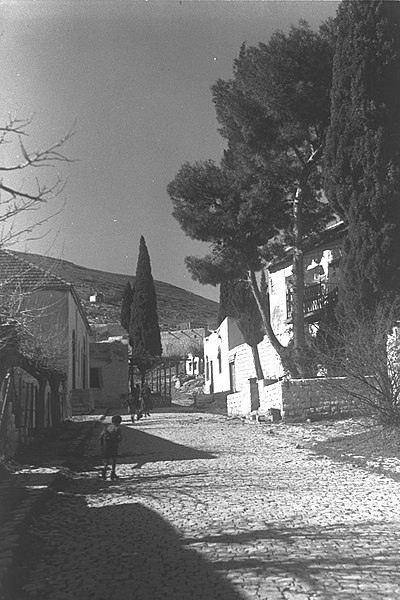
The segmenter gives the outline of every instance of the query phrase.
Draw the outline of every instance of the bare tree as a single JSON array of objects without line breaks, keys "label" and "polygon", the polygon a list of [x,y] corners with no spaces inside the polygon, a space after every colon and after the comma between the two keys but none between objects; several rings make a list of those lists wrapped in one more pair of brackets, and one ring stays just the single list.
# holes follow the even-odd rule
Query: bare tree
[{"label": "bare tree", "polygon": [[62,138],[46,147],[32,150],[28,148],[29,129],[33,121],[33,116],[26,119],[20,119],[10,114],[4,125],[0,125],[0,146],[10,145],[14,159],[8,164],[0,164],[0,248],[22,238],[29,239],[44,224],[48,222],[51,216],[40,217],[28,225],[20,224],[20,217],[31,211],[39,210],[43,205],[59,196],[64,191],[65,183],[58,172],[49,184],[38,178],[38,170],[50,171],[62,164],[67,164],[74,162],[64,154],[64,146],[74,133],[72,129]]},{"label": "bare tree", "polygon": [[[39,381],[39,407],[43,405],[44,393],[48,382],[51,390],[54,423],[58,418],[58,393],[60,384],[64,381],[66,368],[64,362],[66,337],[59,307],[47,300],[45,304],[33,301],[45,284],[45,274],[42,281],[36,277],[31,285],[27,284],[31,270],[38,268],[25,262],[17,274],[8,270],[6,260],[0,276],[0,355],[2,367],[0,371],[0,385],[11,366],[20,366]],[[54,143],[39,149],[31,149],[28,142],[33,116],[23,120],[10,114],[4,124],[0,126],[0,149],[7,150],[4,155],[14,158],[0,160],[0,251],[21,240],[28,241],[42,237],[39,230],[57,214],[59,209],[30,220],[28,213],[42,210],[47,203],[56,199],[64,190],[65,182],[60,175],[61,166],[74,162],[64,154],[64,146],[73,134],[72,129],[63,137]],[[52,176],[53,169],[57,173]]]},{"label": "bare tree", "polygon": [[373,416],[386,425],[400,425],[400,364],[399,323],[400,305],[398,300],[391,304],[381,303],[374,311],[361,315],[355,312],[347,312],[344,319],[339,323],[322,327],[310,342],[314,350],[314,357],[321,371],[328,376],[327,383],[352,400],[353,404],[364,413]]}]

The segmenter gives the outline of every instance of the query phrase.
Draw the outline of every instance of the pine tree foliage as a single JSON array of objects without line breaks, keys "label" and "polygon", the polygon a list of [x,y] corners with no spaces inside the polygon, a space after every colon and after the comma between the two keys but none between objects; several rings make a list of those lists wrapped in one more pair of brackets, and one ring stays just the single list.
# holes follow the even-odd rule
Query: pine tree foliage
[{"label": "pine tree foliage", "polygon": [[224,281],[220,283],[219,300],[219,308],[217,321],[219,326],[223,322],[225,318],[229,316],[229,310],[228,306],[229,300],[229,287],[230,281]]},{"label": "pine tree foliage", "polygon": [[130,343],[132,347],[132,357],[133,363],[137,365],[143,375],[148,368],[150,368],[152,358],[161,356],[162,350],[160,333],[157,310],[156,292],[152,275],[149,253],[143,236],[141,236],[139,250],[133,299],[131,307],[130,334]]},{"label": "pine tree foliage", "polygon": [[[277,33],[268,44],[253,48],[243,46],[235,63],[234,78],[228,81],[218,80],[212,89],[220,133],[227,140],[227,148],[219,166],[210,161],[183,165],[168,190],[174,206],[174,214],[185,232],[193,238],[212,243],[212,252],[203,259],[190,257],[186,262],[194,277],[204,283],[220,283],[227,280],[247,277],[263,319],[265,331],[278,354],[285,351],[272,330],[267,303],[263,302],[255,275],[265,263],[276,258],[285,243],[294,241],[294,221],[297,227],[296,240],[297,255],[301,257],[302,228],[307,234],[324,226],[332,212],[327,203],[321,202],[322,186],[320,164],[329,116],[329,97],[332,56],[332,29],[328,24],[318,33],[313,33],[304,22],[286,34]],[[299,300],[299,329],[304,333],[302,301]],[[295,218],[293,208],[296,202],[300,207]],[[303,274],[302,265],[299,258],[297,272]],[[300,280],[298,289],[303,290]]]},{"label": "pine tree foliage", "polygon": [[356,310],[373,310],[379,301],[391,294],[400,293],[400,3],[377,0],[347,0],[340,5],[336,19],[337,41],[334,61],[331,111],[331,123],[327,137],[325,164],[325,186],[329,202],[348,224],[348,237],[344,244],[343,281],[341,303]]},{"label": "pine tree foliage", "polygon": [[[238,57],[234,63],[234,79],[229,81],[218,80],[212,88],[220,134],[227,140],[230,149],[240,160],[246,169],[257,176],[263,171],[263,187],[265,191],[265,179],[279,183],[285,194],[280,200],[280,213],[291,212],[292,201],[302,179],[305,185],[302,215],[305,233],[310,233],[328,218],[326,204],[320,202],[322,193],[321,162],[326,131],[329,123],[330,105],[329,101],[333,48],[333,25],[329,22],[324,24],[318,32],[313,32],[305,21],[293,26],[288,33],[276,32],[267,44],[250,47],[243,44]],[[293,224],[285,227],[290,238]],[[238,158],[234,169],[238,173]]]},{"label": "pine tree foliage", "polygon": [[131,307],[133,299],[134,291],[134,286],[133,288],[128,280],[122,296],[121,311],[120,322],[122,326],[129,333],[130,322],[131,318]]}]

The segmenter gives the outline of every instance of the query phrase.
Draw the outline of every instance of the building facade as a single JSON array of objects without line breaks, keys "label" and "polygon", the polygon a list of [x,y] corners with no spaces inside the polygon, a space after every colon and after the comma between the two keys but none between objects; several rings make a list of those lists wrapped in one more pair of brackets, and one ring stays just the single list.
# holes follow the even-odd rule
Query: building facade
[{"label": "building facade", "polygon": [[[205,379],[205,393],[232,391],[228,396],[228,413],[246,415],[259,405],[260,398],[266,397],[268,386],[282,379],[284,372],[279,356],[266,337],[257,345],[264,378],[259,381],[257,379],[252,350],[244,341],[234,319],[229,317],[204,341]],[[304,313],[306,324],[312,333],[317,325],[323,307],[337,301],[340,278],[340,260],[342,253],[341,249],[345,230],[343,223],[337,223],[320,234],[313,237],[306,241],[304,255],[304,278],[305,284]],[[289,249],[285,258],[269,266],[267,274],[269,292],[271,324],[276,336],[283,345],[287,345],[292,337],[292,309],[293,289],[291,252]]]},{"label": "building facade", "polygon": [[[30,428],[42,427],[52,425],[72,415],[74,400],[83,393],[89,398],[89,350],[90,327],[78,296],[73,286],[52,273],[13,252],[0,250],[0,316],[3,322],[9,321],[19,323],[18,357],[14,393],[21,392],[18,399],[19,411],[29,416],[22,420],[28,422]],[[22,406],[28,402],[29,408]],[[49,393],[51,387],[51,406]]]}]

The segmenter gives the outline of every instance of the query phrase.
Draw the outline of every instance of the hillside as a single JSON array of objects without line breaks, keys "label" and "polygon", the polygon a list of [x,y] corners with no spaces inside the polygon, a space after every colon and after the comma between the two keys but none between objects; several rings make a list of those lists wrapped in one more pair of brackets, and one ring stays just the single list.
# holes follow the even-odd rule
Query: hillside
[{"label": "hillside", "polygon": [[[128,280],[134,282],[134,276],[114,273],[83,267],[67,261],[35,254],[18,252],[26,260],[39,265],[69,283],[73,284],[85,308],[90,323],[104,323],[119,322],[122,294]],[[160,327],[183,328],[185,324],[190,322],[192,327],[210,324],[215,327],[218,310],[218,303],[167,283],[155,280]],[[104,295],[105,301],[101,303],[89,303],[89,296],[100,292]]]}]

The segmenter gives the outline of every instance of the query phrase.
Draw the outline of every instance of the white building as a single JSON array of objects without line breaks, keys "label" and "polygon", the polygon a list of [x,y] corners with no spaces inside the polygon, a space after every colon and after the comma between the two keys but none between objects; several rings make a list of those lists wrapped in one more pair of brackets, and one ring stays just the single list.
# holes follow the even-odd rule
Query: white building
[{"label": "white building", "polygon": [[[228,391],[232,392],[228,397],[228,414],[247,414],[256,407],[265,393],[265,388],[282,377],[284,373],[279,356],[265,336],[258,348],[264,379],[258,382],[252,352],[249,345],[244,342],[243,337],[234,319],[228,317],[204,341],[205,379],[205,393]],[[345,227],[343,223],[338,223],[308,240],[305,245],[304,260],[305,297],[304,302],[305,319],[311,329],[318,320],[322,307],[328,302],[336,302],[340,275],[339,263],[341,255],[341,248]],[[292,257],[290,249],[285,258],[271,265],[268,270],[271,323],[276,336],[283,345],[287,345],[292,335]]]}]

